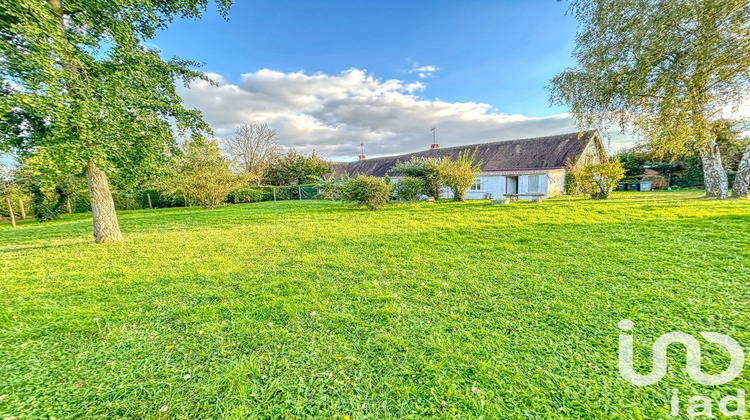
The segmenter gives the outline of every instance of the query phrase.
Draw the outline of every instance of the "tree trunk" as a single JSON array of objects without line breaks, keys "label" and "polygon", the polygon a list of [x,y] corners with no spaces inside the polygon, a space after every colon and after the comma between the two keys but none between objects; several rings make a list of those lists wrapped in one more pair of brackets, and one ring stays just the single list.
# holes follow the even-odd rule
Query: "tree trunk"
[{"label": "tree trunk", "polygon": [[709,158],[706,153],[701,152],[700,154],[704,179],[704,187],[706,192],[705,197],[715,197],[717,188],[716,187],[717,183],[713,173]]},{"label": "tree trunk", "polygon": [[21,218],[22,220],[26,219],[25,207],[24,206],[23,200],[19,200],[19,207]]},{"label": "tree trunk", "polygon": [[12,205],[10,198],[11,197],[6,197],[6,200],[8,207],[9,214],[11,222],[12,228],[16,228],[16,224],[15,217],[13,212]]},{"label": "tree trunk", "polygon": [[728,194],[728,181],[726,172],[723,167],[721,157],[718,145],[714,141],[710,141],[706,150],[701,151],[701,156],[704,172],[704,181],[706,189],[706,197],[715,197],[718,199],[726,199]]},{"label": "tree trunk", "polygon": [[68,214],[72,214],[73,213],[71,204],[70,199],[71,198],[67,198],[66,201],[66,206]]},{"label": "tree trunk", "polygon": [[748,144],[741,158],[733,186],[732,193],[732,197],[747,197],[748,186],[750,183],[750,144]]},{"label": "tree trunk", "polygon": [[109,186],[106,174],[101,170],[91,161],[86,167],[86,176],[88,185],[93,218],[95,243],[102,243],[122,242],[124,239],[120,230],[113,200]]}]

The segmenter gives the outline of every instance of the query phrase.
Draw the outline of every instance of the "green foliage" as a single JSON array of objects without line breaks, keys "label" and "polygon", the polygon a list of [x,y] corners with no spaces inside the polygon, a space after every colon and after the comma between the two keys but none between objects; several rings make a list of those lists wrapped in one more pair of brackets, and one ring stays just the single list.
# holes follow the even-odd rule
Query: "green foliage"
[{"label": "green foliage", "polygon": [[439,197],[441,182],[438,171],[441,163],[438,159],[418,157],[409,161],[399,162],[391,169],[392,172],[406,177],[412,177],[422,179],[424,187],[422,193],[429,197]]},{"label": "green foliage", "polygon": [[[24,155],[44,152],[55,165],[41,167],[50,170],[56,168],[68,173],[79,172],[89,162],[95,162],[124,184],[141,180],[164,161],[165,153],[173,141],[171,120],[181,129],[208,130],[198,111],[184,109],[174,84],[206,76],[190,68],[197,63],[176,59],[162,61],[157,50],[143,46],[144,42],[177,17],[199,17],[206,8],[207,1],[178,0],[145,3],[133,0],[101,2],[81,0],[44,2],[21,0],[6,3],[2,14],[3,26],[0,32],[0,73],[5,81],[12,80],[13,84],[4,84],[0,100],[0,111],[9,123],[0,130],[0,145]],[[225,13],[231,2],[218,0],[221,11]]]},{"label": "green foliage", "polygon": [[[79,175],[85,168],[102,169],[113,183],[125,190],[135,188],[163,167],[174,143],[174,128],[179,132],[205,133],[210,131],[199,111],[185,109],[175,85],[197,79],[208,80],[207,76],[195,69],[197,63],[176,58],[164,62],[157,50],[147,45],[147,41],[176,18],[183,17],[197,18],[207,9],[208,0],[161,0],[153,1],[125,0],[98,1],[86,0],[16,0],[3,2],[0,12],[0,126],[0,151],[11,151],[19,157],[36,159],[37,185],[41,194],[51,190],[46,184],[62,175]],[[99,199],[96,226],[108,228],[97,232],[97,242],[122,240],[119,228],[99,223],[105,215],[115,217],[109,197]],[[58,212],[36,194],[37,210],[41,220]],[[221,14],[226,15],[231,0],[216,0]],[[105,186],[98,185],[93,189],[107,195]]]},{"label": "green foliage", "polygon": [[181,154],[175,157],[168,176],[155,183],[158,189],[165,195],[172,197],[183,197],[206,208],[213,209],[223,202],[231,192],[247,183],[247,174],[235,175],[230,168],[231,162],[220,154],[218,143],[214,140],[198,137],[194,137],[185,143]]},{"label": "green foliage", "polygon": [[313,182],[332,170],[331,163],[320,158],[314,153],[310,155],[305,155],[296,151],[292,150],[271,164],[268,169],[264,183],[276,186],[306,184],[304,183]]},{"label": "green foliage", "polygon": [[371,176],[366,176],[361,174],[356,178],[348,180],[341,188],[341,198],[345,201],[351,202],[358,206],[363,206],[370,210],[375,210],[389,201],[392,195],[393,185],[387,183],[381,179]]},{"label": "green foliage", "polygon": [[[119,219],[133,240],[117,246],[97,247],[88,244],[90,215],[63,215],[63,221],[44,224],[24,220],[15,230],[0,222],[0,253],[3,265],[0,286],[0,352],[3,372],[0,413],[21,419],[126,418],[277,418],[374,419],[668,419],[671,384],[680,389],[681,406],[706,388],[693,384],[685,372],[685,355],[676,348],[668,353],[670,368],[662,384],[649,391],[626,383],[617,373],[618,320],[634,320],[639,364],[650,370],[650,345],[663,332],[725,331],[747,348],[750,242],[750,202],[743,200],[705,201],[699,191],[646,194],[614,193],[607,202],[559,197],[534,205],[493,206],[477,201],[389,206],[387,211],[353,212],[337,201],[289,201],[227,206],[208,213],[194,207],[122,212]],[[701,350],[703,359],[721,371],[730,361],[720,346],[705,344]],[[750,389],[750,377],[745,373],[732,382],[706,391],[719,396]]]},{"label": "green foliage", "polygon": [[552,103],[569,105],[581,126],[601,126],[613,124],[626,128],[635,127],[649,140],[658,154],[676,156],[705,149],[710,141],[713,123],[721,119],[727,106],[740,103],[750,84],[750,30],[750,2],[738,0],[675,1],[669,0],[574,0],[570,9],[580,23],[574,55],[578,65],[554,78],[550,84]]},{"label": "green foliage", "polygon": [[336,179],[336,174],[334,170],[328,178],[318,177],[315,179],[316,183],[315,185],[318,191],[318,198],[326,200],[338,200],[340,197],[340,188],[346,180]]},{"label": "green foliage", "polygon": [[459,153],[455,160],[445,157],[441,160],[438,169],[438,177],[441,183],[452,190],[454,201],[462,201],[465,199],[466,191],[475,183],[477,178],[481,172],[483,161],[476,161],[477,148],[472,151],[467,149]]},{"label": "green foliage", "polygon": [[263,188],[244,186],[234,190],[230,193],[228,198],[230,203],[247,203],[258,202],[263,201],[267,194],[266,193]]},{"label": "green foliage", "polygon": [[565,181],[564,179],[565,187],[565,193],[568,195],[576,195],[583,194],[578,185],[576,179],[576,175],[573,170],[568,170],[565,175]]},{"label": "green foliage", "polygon": [[693,187],[702,186],[704,183],[704,175],[701,159],[695,155],[687,156],[683,161],[683,171],[682,176],[677,176],[672,179],[670,184],[681,187]]},{"label": "green foliage", "polygon": [[608,198],[611,191],[615,189],[618,183],[626,174],[621,162],[616,161],[614,162],[599,164],[588,164],[581,168],[574,169],[571,173],[575,179],[575,184],[582,193],[589,195],[594,199],[601,200]]},{"label": "green foliage", "polygon": [[[747,126],[737,121],[723,119],[712,125],[712,134],[721,151],[724,168],[728,171],[737,171],[743,153],[750,139],[742,136],[742,130],[747,128]],[[733,184],[730,180],[729,185]]]},{"label": "green foliage", "polygon": [[422,178],[407,176],[398,180],[398,181],[395,185],[395,190],[397,198],[401,201],[413,201],[417,200],[418,196],[423,193],[425,185],[424,181]]}]

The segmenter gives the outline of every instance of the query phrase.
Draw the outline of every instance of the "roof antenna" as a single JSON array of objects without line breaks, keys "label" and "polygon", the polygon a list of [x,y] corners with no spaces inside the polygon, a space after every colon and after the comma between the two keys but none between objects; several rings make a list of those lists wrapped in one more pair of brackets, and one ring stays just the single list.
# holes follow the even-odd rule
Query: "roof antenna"
[{"label": "roof antenna", "polygon": [[433,137],[433,142],[430,148],[432,150],[439,149],[439,145],[436,142],[436,128],[434,127],[429,131],[432,131]]},{"label": "roof antenna", "polygon": [[364,154],[364,145],[365,144],[361,143],[361,154],[359,156],[359,160],[365,160],[366,158]]}]

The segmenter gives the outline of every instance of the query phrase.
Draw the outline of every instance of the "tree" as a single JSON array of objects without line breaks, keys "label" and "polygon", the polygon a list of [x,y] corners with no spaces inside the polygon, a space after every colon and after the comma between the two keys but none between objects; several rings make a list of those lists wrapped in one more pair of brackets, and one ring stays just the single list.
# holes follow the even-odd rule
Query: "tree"
[{"label": "tree", "polygon": [[341,196],[344,201],[352,202],[357,206],[363,206],[372,211],[376,209],[389,201],[392,195],[394,186],[377,177],[360,174],[355,178],[349,180],[341,187]]},{"label": "tree", "polygon": [[265,124],[244,124],[239,126],[236,130],[234,135],[224,141],[224,149],[231,159],[235,161],[240,170],[248,174],[252,182],[260,185],[267,174],[271,164],[279,158],[282,150],[276,141],[276,132]]},{"label": "tree", "polygon": [[483,161],[476,161],[477,148],[472,151],[466,150],[459,153],[455,160],[445,156],[440,162],[437,173],[441,183],[452,190],[454,201],[464,201],[467,191],[471,185],[475,183],[477,178],[481,172]]},{"label": "tree", "polygon": [[432,158],[417,157],[409,161],[399,162],[390,170],[394,173],[408,177],[412,177],[421,179],[424,185],[422,193],[429,197],[439,197],[441,185],[441,181],[438,173],[440,165],[440,161]]},{"label": "tree", "polygon": [[720,151],[712,135],[712,124],[721,118],[728,105],[738,105],[750,84],[750,3],[745,0],[707,0],[685,1],[661,0],[574,0],[570,8],[580,23],[575,54],[578,65],[555,77],[551,83],[551,99],[553,103],[569,105],[581,126],[619,125],[622,129],[633,128],[642,133],[660,154],[682,155],[692,151],[700,154],[705,174],[707,195],[726,199],[728,186],[726,173],[722,165]]},{"label": "tree", "polygon": [[0,163],[0,195],[7,206],[7,210],[11,221],[12,227],[16,228],[16,222],[12,204],[12,195],[16,192],[17,186],[15,180],[15,176],[12,170],[5,166],[4,164]]},{"label": "tree", "polygon": [[174,158],[169,176],[156,183],[156,187],[162,191],[164,195],[175,197],[185,197],[205,208],[213,209],[222,203],[232,191],[246,184],[247,180],[247,174],[235,175],[231,169],[232,162],[221,155],[217,141],[200,137],[194,137],[185,143],[180,154]]},{"label": "tree", "polygon": [[329,161],[321,159],[314,153],[310,155],[305,155],[294,150],[293,149],[279,159],[271,164],[265,179],[265,182],[272,185],[295,185],[313,181],[332,171],[332,167]]},{"label": "tree", "polygon": [[591,196],[592,199],[607,199],[610,193],[617,185],[618,181],[622,179],[625,175],[625,170],[620,161],[596,164],[588,164],[581,168],[576,168],[571,171],[575,184],[580,191]]},{"label": "tree", "polygon": [[739,162],[734,184],[732,192],[732,196],[738,198],[743,198],[747,197],[748,187],[750,183],[750,142],[746,147]]},{"label": "tree", "polygon": [[[146,47],[145,42],[177,17],[198,18],[205,10],[209,0],[155,0],[147,2],[136,0],[99,1],[85,0],[18,0],[4,2],[0,15],[0,72],[3,82],[0,91],[0,113],[5,124],[0,125],[0,147],[14,151],[22,157],[44,152],[53,164],[48,170],[68,173],[85,172],[93,216],[95,241],[99,243],[123,241],[114,206],[107,173],[136,174],[163,163],[173,142],[173,124],[181,131],[205,132],[209,130],[197,110],[185,110],[175,88],[175,82],[201,78],[208,81],[205,75],[192,69],[197,63],[176,59],[163,61],[156,50]],[[216,0],[221,13],[225,15],[231,0]]]},{"label": "tree", "polygon": [[420,194],[422,194],[424,190],[424,180],[421,178],[407,176],[400,179],[395,185],[396,195],[400,201],[416,201]]}]

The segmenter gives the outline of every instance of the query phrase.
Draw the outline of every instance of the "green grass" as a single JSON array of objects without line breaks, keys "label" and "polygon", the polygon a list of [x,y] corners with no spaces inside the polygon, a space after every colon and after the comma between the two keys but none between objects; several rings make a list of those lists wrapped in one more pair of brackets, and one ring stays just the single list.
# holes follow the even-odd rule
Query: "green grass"
[{"label": "green grass", "polygon": [[[650,387],[632,387],[618,376],[618,321],[625,318],[635,321],[636,357],[641,372],[650,370],[650,346],[659,335],[670,331],[726,333],[750,348],[750,201],[707,201],[694,192],[620,193],[607,202],[564,198],[494,207],[486,202],[393,204],[375,212],[352,209],[339,203],[317,201],[264,203],[228,206],[212,211],[190,208],[119,212],[126,244],[98,245],[91,243],[90,215],[74,215],[46,225],[24,220],[15,231],[6,222],[0,226],[0,417],[251,418],[548,418],[666,418],[671,388],[679,389],[684,414],[690,395],[719,396],[750,388],[749,361],[741,377],[721,387],[695,385],[686,374],[684,355],[676,345],[670,352],[670,369],[663,381]],[[716,374],[728,364],[728,354],[703,341],[703,369]]]}]

